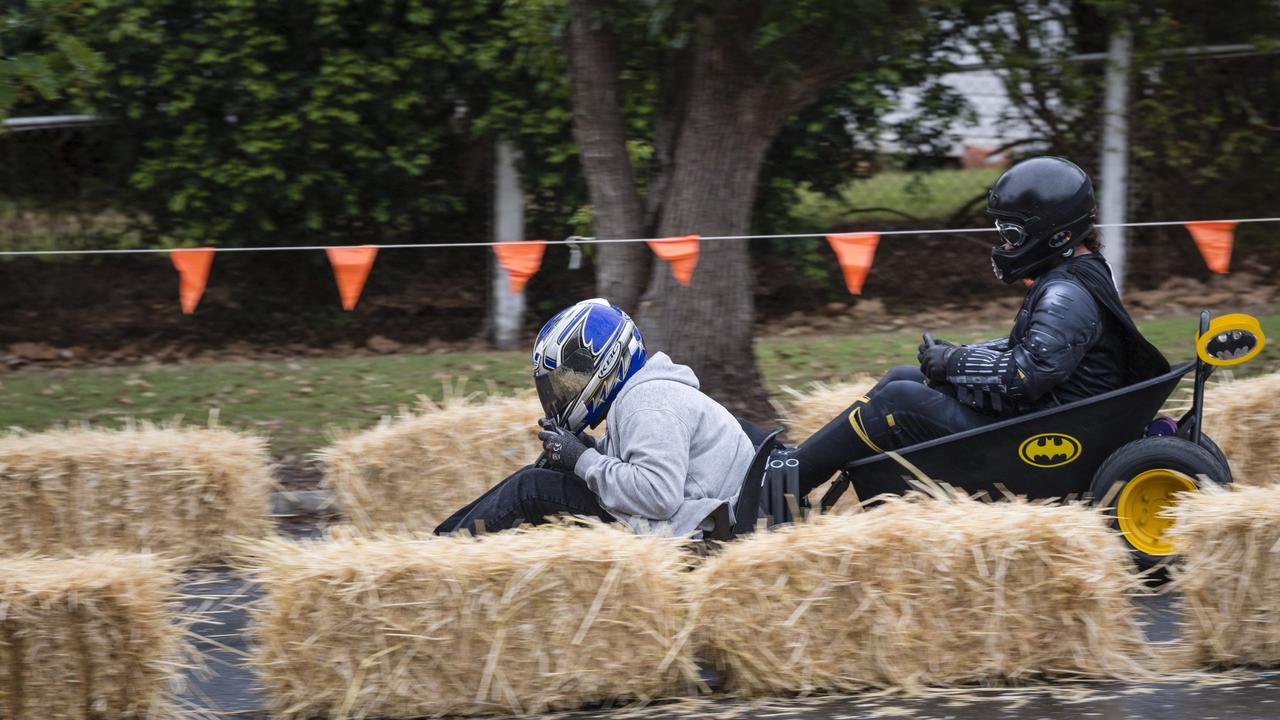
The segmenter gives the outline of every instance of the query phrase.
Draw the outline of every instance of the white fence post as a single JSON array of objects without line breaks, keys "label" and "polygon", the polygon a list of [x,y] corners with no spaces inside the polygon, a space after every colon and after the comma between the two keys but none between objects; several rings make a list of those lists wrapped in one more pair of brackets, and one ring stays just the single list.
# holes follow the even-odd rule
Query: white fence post
[{"label": "white fence post", "polygon": [[[1102,146],[1100,169],[1101,191],[1099,220],[1102,225],[1127,222],[1129,138],[1129,92],[1132,40],[1127,24],[1122,23],[1112,31],[1109,42],[1106,65],[1106,82]],[[1125,285],[1127,229],[1122,227],[1108,228],[1104,231],[1105,252],[1114,272],[1117,287],[1122,293]]]},{"label": "white fence post", "polygon": [[[516,166],[517,153],[510,143],[500,140],[496,145],[495,159],[494,228],[493,240],[497,242],[524,241],[523,198]],[[507,272],[491,257],[492,272],[491,279],[491,324],[493,341],[498,348],[513,349],[519,345],[522,322],[525,309],[525,295],[513,293],[509,288]]]}]

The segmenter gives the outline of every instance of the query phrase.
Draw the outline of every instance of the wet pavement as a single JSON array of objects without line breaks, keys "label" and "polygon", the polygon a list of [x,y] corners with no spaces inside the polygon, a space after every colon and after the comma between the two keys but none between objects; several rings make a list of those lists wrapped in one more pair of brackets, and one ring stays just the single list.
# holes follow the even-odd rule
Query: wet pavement
[{"label": "wet pavement", "polygon": [[235,717],[259,717],[262,704],[256,674],[246,663],[249,654],[248,621],[247,607],[261,596],[260,590],[253,584],[226,571],[215,571],[202,574],[184,588],[187,598],[185,610],[196,619],[190,631],[196,638],[195,645],[204,665],[187,673],[180,699],[187,709],[229,715]]},{"label": "wet pavement", "polygon": [[[669,720],[695,718],[758,720],[846,720],[902,717],[943,720],[1073,720],[1077,718],[1152,720],[1265,720],[1280,718],[1280,673],[1235,673],[1227,674],[1207,673],[1163,684],[1069,684],[1033,689],[969,689],[931,692],[928,696],[906,698],[891,696],[829,696],[748,701],[714,697],[674,701],[646,707],[559,714],[553,716],[567,720],[590,717],[612,720]],[[187,586],[187,610],[200,614],[192,629],[205,667],[189,673],[180,699],[189,712],[237,718],[264,718],[255,674],[244,662],[248,655],[246,606],[261,595],[251,583],[222,570],[204,574]],[[1151,641],[1168,641],[1176,636],[1176,619],[1169,596],[1140,598]]]}]

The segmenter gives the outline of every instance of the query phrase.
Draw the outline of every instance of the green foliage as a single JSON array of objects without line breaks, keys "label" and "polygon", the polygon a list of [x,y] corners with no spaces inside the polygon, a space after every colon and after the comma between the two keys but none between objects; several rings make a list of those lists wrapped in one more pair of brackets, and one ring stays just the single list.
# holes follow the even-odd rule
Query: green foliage
[{"label": "green foliage", "polygon": [[[616,36],[623,112],[637,185],[644,195],[664,168],[654,148],[662,123],[680,123],[678,99],[690,71],[691,47],[700,24],[713,23],[716,34],[733,37],[737,46],[750,51],[753,64],[766,69],[766,81],[782,87],[810,81],[801,66],[821,57],[829,66],[852,63],[868,66],[849,81],[826,81],[813,104],[789,120],[773,145],[761,178],[752,221],[756,228],[772,232],[786,227],[800,186],[831,193],[852,175],[857,164],[875,155],[878,139],[892,132],[904,147],[927,155],[949,139],[948,127],[968,108],[962,98],[934,81],[946,66],[953,35],[945,21],[957,19],[950,2],[811,1],[755,3],[748,7],[709,0],[653,0],[643,3],[604,3],[593,22]],[[560,203],[549,197],[533,203],[534,216],[552,207],[562,222],[577,207],[575,220],[582,216],[584,198],[570,126],[568,71],[564,37],[570,13],[567,0],[513,0],[505,5],[500,24],[517,49],[504,52],[487,69],[514,91],[501,91],[481,123],[522,139],[529,176],[539,178],[533,194],[553,181]],[[891,126],[883,119],[897,104],[905,87],[920,87],[921,113]],[[548,97],[556,104],[528,112]],[[571,227],[576,233],[587,230],[576,220]],[[536,98],[526,91],[536,86]]]},{"label": "green foliage", "polygon": [[[110,189],[113,209],[150,221],[153,236],[177,243],[263,244],[394,241],[428,237],[474,239],[486,228],[490,139],[503,136],[520,146],[531,236],[588,234],[591,214],[573,135],[564,35],[569,13],[567,0],[453,1],[331,0],[268,4],[251,0],[13,0],[0,13],[0,115],[98,112],[118,121],[112,129],[96,129],[67,172],[46,171],[47,158],[18,147],[8,158],[24,168],[18,193],[60,201]],[[840,59],[875,58],[869,70],[826,88],[808,108],[789,120],[773,146],[761,176],[752,222],[761,231],[791,231],[844,203],[850,179],[878,161],[880,140],[890,135],[914,154],[930,155],[949,140],[948,125],[967,111],[963,99],[935,82],[957,38],[973,40],[985,59],[1006,67],[1010,118],[1031,126],[1040,144],[1096,170],[1103,65],[1069,60],[1075,53],[1103,51],[1111,25],[1125,19],[1134,31],[1133,169],[1140,188],[1135,213],[1154,216],[1249,213],[1268,204],[1280,162],[1280,63],[1276,54],[1220,59],[1183,59],[1167,54],[1170,48],[1245,42],[1275,48],[1280,15],[1267,0],[1229,0],[1209,6],[1192,0],[1080,0],[1068,3],[1021,0],[905,3],[829,0],[755,3],[732,12],[713,0],[607,4],[595,23],[618,34],[625,122],[642,192],[659,165],[653,142],[672,77],[682,72],[698,23],[715,22],[718,32],[734,37],[780,86],[805,80],[800,63],[820,55]],[[923,111],[891,127],[884,120],[907,86],[919,88]],[[937,214],[917,191],[908,214]],[[60,190],[53,180],[71,175],[89,180]]]},{"label": "green foliage", "polygon": [[[1275,53],[1280,32],[1280,8],[1267,0],[1228,0],[1209,4],[1192,0],[1077,0],[1072,3],[1021,1],[988,3],[983,10],[1019,8],[1000,26],[973,24],[971,34],[987,61],[1007,68],[1006,87],[1011,100],[1007,115],[1034,130],[1029,152],[1063,154],[1094,172],[1100,148],[1105,65],[1100,62],[1079,62],[1072,55],[1106,51],[1111,30],[1124,22],[1132,33],[1134,47],[1129,121],[1133,194],[1130,215],[1141,219],[1268,214],[1280,174],[1280,55]],[[1235,44],[1252,44],[1260,51],[1239,57],[1187,56],[1183,50]]]},{"label": "green foliage", "polygon": [[492,17],[487,38],[469,50],[477,71],[484,77],[483,97],[477,99],[478,110],[474,128],[477,134],[501,137],[515,143],[521,152],[520,169],[526,197],[525,218],[529,236],[556,240],[571,234],[590,235],[590,212],[577,149],[572,134],[572,113],[566,63],[560,37],[568,14],[564,0],[510,0]]},{"label": "green foliage", "polygon": [[925,172],[910,172],[899,170],[887,170],[862,178],[856,178],[843,184],[834,195],[818,193],[807,187],[801,186],[791,212],[797,226],[813,229],[829,228],[845,223],[861,221],[908,220],[914,223],[921,221],[945,221],[965,202],[984,193],[1002,171],[996,168],[976,168],[972,169],[942,169]]},{"label": "green foliage", "polygon": [[[1280,36],[1280,6],[1264,0],[1226,0],[1211,5],[1188,1],[1169,3],[1135,3],[1135,88],[1131,114],[1133,165],[1144,186],[1140,207],[1149,217],[1227,217],[1271,215],[1280,178],[1280,60],[1276,38]],[[1240,43],[1254,45],[1263,52],[1236,58],[1181,58],[1167,54],[1167,49]]]},{"label": "green foliage", "polygon": [[105,66],[104,58],[79,36],[83,26],[82,0],[11,0],[0,14],[0,118],[21,114],[39,114],[55,107],[61,112],[83,112],[89,108],[85,96]]},{"label": "green foliage", "polygon": [[[113,206],[148,223],[146,235],[168,243],[287,244],[473,239],[487,228],[490,141],[497,136],[514,141],[520,149],[530,236],[588,235],[591,214],[573,135],[564,34],[568,19],[567,1],[312,0],[294,3],[264,3],[253,0],[26,0],[8,9],[3,71],[15,107],[52,112],[94,111],[114,119],[114,128],[94,132],[111,145],[109,176],[127,175],[124,189],[113,186]],[[619,35],[624,114],[641,191],[662,159],[654,157],[653,136],[664,111],[662,91],[683,65],[697,22],[715,21],[719,32],[738,36],[769,70],[770,81],[784,85],[802,79],[798,63],[807,51],[839,57],[894,53],[852,83],[838,83],[786,126],[764,171],[755,223],[770,228],[784,224],[800,185],[833,191],[871,151],[900,87],[925,82],[941,65],[918,51],[941,45],[942,30],[922,20],[946,12],[946,3],[831,2],[761,3],[752,14],[724,13],[722,3],[661,1],[612,5],[596,20]],[[943,92],[924,95],[935,123],[896,128],[905,141],[923,146],[936,139],[961,104]]]},{"label": "green foliage", "polygon": [[124,131],[143,140],[131,179],[135,204],[153,219],[159,232],[180,242],[257,243],[379,242],[441,233],[440,220],[462,214],[475,190],[465,182],[476,160],[464,134],[469,89],[481,82],[467,56],[485,26],[490,8],[484,3],[360,2],[259,3],[254,0],[225,0],[193,4],[180,0],[93,0],[87,11],[95,48],[112,61],[96,97],[100,110],[116,118]]}]

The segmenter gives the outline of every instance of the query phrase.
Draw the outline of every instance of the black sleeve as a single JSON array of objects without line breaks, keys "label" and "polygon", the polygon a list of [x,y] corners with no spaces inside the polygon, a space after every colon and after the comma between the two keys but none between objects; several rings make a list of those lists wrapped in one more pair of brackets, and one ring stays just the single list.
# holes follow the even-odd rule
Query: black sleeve
[{"label": "black sleeve", "polygon": [[1009,350],[1009,338],[1006,336],[998,338],[970,343],[965,344],[960,347],[967,348],[981,348],[991,350],[998,352],[1003,352]]},{"label": "black sleeve", "polygon": [[947,365],[948,382],[956,386],[1020,402],[1035,402],[1067,378],[1075,369],[1087,351],[1097,342],[1102,332],[1100,312],[1096,302],[1087,290],[1070,281],[1052,281],[1031,311],[1026,333],[1022,341],[1002,350],[995,346],[964,346],[953,352]]}]

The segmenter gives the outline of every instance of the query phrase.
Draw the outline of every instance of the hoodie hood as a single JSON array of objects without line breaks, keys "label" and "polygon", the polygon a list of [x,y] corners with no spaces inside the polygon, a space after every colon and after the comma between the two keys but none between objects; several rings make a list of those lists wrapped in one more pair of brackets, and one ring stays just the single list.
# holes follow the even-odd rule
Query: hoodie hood
[{"label": "hoodie hood", "polygon": [[639,386],[646,383],[657,381],[670,381],[686,385],[696,390],[700,387],[699,381],[692,369],[687,366],[674,363],[664,352],[657,352],[648,358],[643,367],[634,374],[626,383],[620,391],[616,400],[620,400]]}]

